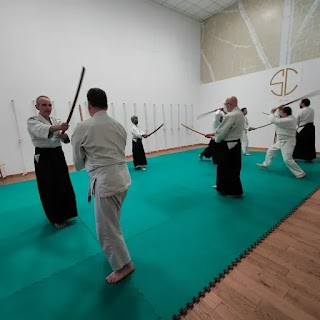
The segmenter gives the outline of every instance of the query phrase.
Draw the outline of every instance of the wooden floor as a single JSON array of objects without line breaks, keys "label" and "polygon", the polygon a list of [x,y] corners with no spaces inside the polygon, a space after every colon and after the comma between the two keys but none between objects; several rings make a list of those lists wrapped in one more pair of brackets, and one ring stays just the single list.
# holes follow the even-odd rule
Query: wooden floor
[{"label": "wooden floor", "polygon": [[276,230],[244,259],[191,310],[181,319],[186,320],[197,320],[202,319],[211,320],[258,320],[262,319],[275,320],[311,320],[320,319],[320,189],[314,194],[305,203]]},{"label": "wooden floor", "polygon": [[[308,199],[303,205],[276,230],[244,259],[214,288],[190,310],[183,320],[251,320],[255,319],[282,320],[320,320],[320,189]],[[5,183],[11,183],[30,179],[34,179],[34,174],[30,173],[26,176],[19,176],[7,177]],[[167,151],[150,154],[157,155],[169,152]],[[182,151],[190,148],[178,148]],[[171,150],[176,153],[179,150]]]}]

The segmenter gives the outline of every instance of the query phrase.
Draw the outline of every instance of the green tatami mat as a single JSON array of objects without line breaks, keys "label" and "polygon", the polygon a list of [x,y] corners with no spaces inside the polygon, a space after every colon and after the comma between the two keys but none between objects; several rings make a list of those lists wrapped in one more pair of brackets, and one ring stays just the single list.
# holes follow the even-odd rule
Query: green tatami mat
[{"label": "green tatami mat", "polygon": [[[0,252],[2,256],[0,266],[1,281],[0,282],[0,299],[36,282],[72,265],[101,251],[98,242],[92,237],[88,235],[87,229],[83,223],[78,222],[70,226],[70,229],[57,230],[52,226],[42,222],[42,224],[36,224],[34,228],[31,228],[20,234],[0,241]],[[12,223],[11,228],[16,224]],[[6,219],[6,216],[1,218]]]},{"label": "green tatami mat", "polygon": [[139,292],[130,282],[130,278],[125,279],[115,286],[108,285],[103,281],[105,274],[109,271],[103,254],[98,254],[79,263],[23,290],[0,301],[0,313],[1,319],[31,319],[35,320],[80,319],[105,320],[114,319],[147,320],[155,320],[160,318],[155,313],[152,307]]},{"label": "green tatami mat", "polygon": [[221,196],[212,187],[215,183],[216,168],[211,161],[199,161],[199,150],[193,150],[148,159],[148,172],[134,171],[132,163],[128,163],[132,180],[132,185],[125,201],[121,218],[124,235],[137,270],[121,284],[111,285],[105,283],[104,277],[111,271],[96,240],[93,205],[87,203],[88,178],[85,172],[71,174],[77,198],[79,217],[67,229],[55,230],[48,226],[40,204],[35,182],[31,181],[0,187],[1,215],[3,222],[0,226],[0,254],[2,258],[0,269],[3,279],[0,289],[0,319],[89,319],[106,319],[110,320],[127,319],[139,320],[170,319],[206,286],[261,237],[319,187],[320,177],[320,159],[312,163],[300,163],[307,174],[306,178],[297,180],[285,166],[280,155],[268,170],[257,167],[255,163],[263,161],[265,153],[254,153],[248,157],[243,157],[242,181],[245,194],[242,199],[232,199]]}]

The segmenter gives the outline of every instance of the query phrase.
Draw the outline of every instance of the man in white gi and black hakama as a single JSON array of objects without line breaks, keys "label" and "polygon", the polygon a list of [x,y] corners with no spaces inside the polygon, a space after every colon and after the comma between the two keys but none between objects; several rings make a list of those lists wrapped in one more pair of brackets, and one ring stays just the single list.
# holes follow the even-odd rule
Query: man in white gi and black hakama
[{"label": "man in white gi and black hakama", "polygon": [[123,236],[120,224],[120,215],[121,209],[131,183],[131,181],[125,157],[125,150],[127,137],[127,133],[122,125],[107,114],[107,97],[104,91],[95,87],[87,92],[88,110],[91,118],[81,122],[77,126],[72,137],[73,157],[76,170],[86,169],[90,177],[88,201],[94,194],[94,203],[96,223],[96,229],[99,241],[111,266],[113,271],[106,279],[107,282],[112,283],[118,282],[132,272],[134,268],[130,255]]},{"label": "man in white gi and black hakama", "polygon": [[68,144],[70,141],[66,133],[61,133],[68,129],[69,125],[65,123],[61,123],[50,116],[52,109],[52,104],[49,98],[45,96],[39,96],[36,100],[36,107],[39,111],[38,115],[28,119],[27,126],[32,142],[35,147],[34,164],[37,184],[42,205],[48,220],[58,228],[66,227],[66,221],[77,216],[77,211],[75,194],[71,182],[67,165],[61,145],[61,141]]},{"label": "man in white gi and black hakama", "polygon": [[223,195],[234,198],[242,196],[243,192],[240,176],[242,160],[241,151],[241,138],[243,134],[245,122],[244,116],[238,106],[238,102],[236,97],[232,97],[227,99],[225,104],[228,112],[220,125],[217,129],[215,135],[214,133],[206,135],[208,137],[215,137],[217,157],[218,162],[217,169],[216,186],[213,187]]},{"label": "man in white gi and black hakama", "polygon": [[136,116],[132,116],[131,119],[133,125],[131,129],[132,137],[132,145],[133,163],[136,170],[146,170],[145,166],[147,165],[147,161],[142,141],[142,138],[146,138],[148,137],[146,133],[139,127],[138,126],[138,117]]},{"label": "man in white gi and black hakama", "polygon": [[[202,161],[203,157],[208,158],[206,159],[212,158],[213,163],[217,165],[217,161],[215,153],[216,153],[215,149],[216,143],[214,138],[213,136],[210,140],[208,147],[202,152],[201,153],[199,156]],[[223,108],[221,108],[214,113],[213,128],[213,132],[214,134],[221,123],[223,119],[223,118],[226,113]]]},{"label": "man in white gi and black hakama", "polygon": [[294,159],[304,160],[310,162],[316,158],[315,137],[314,114],[314,110],[310,106],[310,99],[303,99],[300,103],[300,111],[297,117],[297,127],[298,125],[296,136],[296,144],[293,156]]}]

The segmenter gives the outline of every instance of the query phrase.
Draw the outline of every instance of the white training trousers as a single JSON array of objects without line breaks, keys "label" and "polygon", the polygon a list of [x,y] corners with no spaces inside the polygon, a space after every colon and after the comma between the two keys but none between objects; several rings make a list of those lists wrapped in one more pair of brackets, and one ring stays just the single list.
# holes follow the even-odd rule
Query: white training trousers
[{"label": "white training trousers", "polygon": [[304,171],[300,168],[292,157],[296,142],[295,138],[290,140],[282,141],[278,141],[269,148],[266,154],[265,160],[263,164],[268,167],[271,163],[273,158],[281,152],[284,161],[289,170],[296,176],[298,176],[304,173]]},{"label": "white training trousers", "polygon": [[95,206],[96,228],[99,241],[104,251],[113,271],[119,270],[131,261],[131,258],[123,236],[120,224],[120,217],[121,207],[128,191],[123,191],[112,196],[104,197],[99,196],[99,192],[95,192]]},{"label": "white training trousers", "polygon": [[248,137],[246,131],[244,131],[242,136],[241,138],[241,142],[242,152],[243,154],[247,154],[248,152],[248,146],[249,142]]}]

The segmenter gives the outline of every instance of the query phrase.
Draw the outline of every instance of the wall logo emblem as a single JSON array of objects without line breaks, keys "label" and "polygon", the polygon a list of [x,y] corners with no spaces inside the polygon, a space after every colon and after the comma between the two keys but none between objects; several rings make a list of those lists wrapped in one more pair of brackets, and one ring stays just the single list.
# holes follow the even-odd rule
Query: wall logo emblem
[{"label": "wall logo emblem", "polygon": [[298,71],[292,68],[283,68],[274,74],[270,81],[270,86],[274,86],[274,89],[271,89],[271,91],[274,95],[279,96],[286,96],[290,94],[296,90],[298,86],[297,81],[298,83],[297,74],[298,76]]}]

